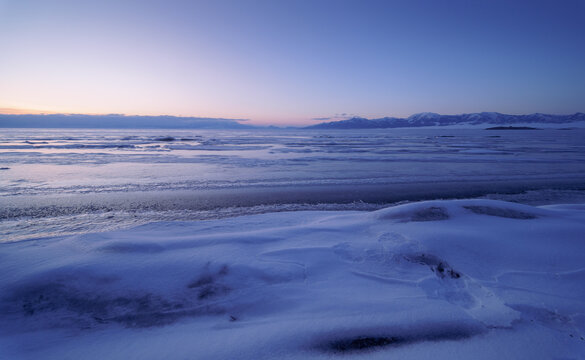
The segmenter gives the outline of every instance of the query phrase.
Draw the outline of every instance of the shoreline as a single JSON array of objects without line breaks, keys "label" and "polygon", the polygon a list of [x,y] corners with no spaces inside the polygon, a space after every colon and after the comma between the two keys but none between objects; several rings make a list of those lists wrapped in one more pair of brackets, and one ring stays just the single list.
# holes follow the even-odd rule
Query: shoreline
[{"label": "shoreline", "polygon": [[230,218],[248,215],[293,211],[371,211],[404,203],[431,200],[441,200],[482,198],[500,200],[535,206],[574,203],[585,203],[585,179],[575,178],[571,179],[546,179],[455,182],[336,185],[309,185],[270,187],[250,187],[202,190],[172,190],[149,192],[118,192],[83,194],[13,196],[1,198],[3,205],[0,209],[0,237],[4,243],[67,235],[74,235],[126,229],[150,223],[164,221],[197,221]]},{"label": "shoreline", "polygon": [[[21,217],[42,217],[49,208],[54,215],[68,215],[96,211],[162,211],[175,210],[206,211],[230,207],[248,207],[264,205],[295,204],[348,204],[352,203],[389,204],[429,200],[476,198],[494,194],[508,195],[519,194],[529,191],[551,190],[568,191],[585,191],[585,178],[573,178],[569,179],[548,179],[432,182],[340,185],[336,184],[257,187],[253,186],[233,188],[211,189],[146,191],[138,192],[116,192],[81,194],[19,195],[1,198],[4,205],[0,212],[0,219],[5,220]],[[529,205],[545,205],[550,201],[536,202]]]}]

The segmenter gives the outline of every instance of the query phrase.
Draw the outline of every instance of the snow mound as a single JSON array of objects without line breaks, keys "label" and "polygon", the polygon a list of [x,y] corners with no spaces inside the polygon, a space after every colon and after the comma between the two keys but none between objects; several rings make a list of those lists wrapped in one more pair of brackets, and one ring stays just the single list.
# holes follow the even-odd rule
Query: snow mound
[{"label": "snow mound", "polygon": [[523,205],[494,200],[453,200],[451,201],[427,201],[407,204],[380,210],[374,212],[374,217],[380,220],[395,220],[403,222],[410,222],[433,221],[446,220],[450,218],[450,213],[461,216],[464,209],[469,211],[477,215],[484,215],[515,219],[534,219],[540,216],[546,216],[551,214],[545,210]]},{"label": "snow mound", "polygon": [[585,206],[534,207],[493,200],[452,200],[411,203],[371,212],[297,212],[256,215],[212,221],[153,223],[125,231],[41,239],[0,245],[0,358],[15,359],[109,358],[118,359],[247,358],[251,359],[288,358],[417,358],[577,358],[585,352]]}]

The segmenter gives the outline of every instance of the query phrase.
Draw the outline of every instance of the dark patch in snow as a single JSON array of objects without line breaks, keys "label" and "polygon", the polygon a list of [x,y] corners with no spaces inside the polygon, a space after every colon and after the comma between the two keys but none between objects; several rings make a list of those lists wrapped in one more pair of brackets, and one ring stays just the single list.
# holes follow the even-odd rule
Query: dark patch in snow
[{"label": "dark patch in snow", "polygon": [[[201,287],[197,296],[162,294],[158,294],[142,289],[112,290],[111,285],[120,279],[109,277],[99,277],[80,272],[71,273],[66,274],[51,273],[4,291],[0,300],[0,316],[6,320],[22,321],[29,322],[35,328],[72,327],[85,329],[107,324],[117,324],[127,327],[147,327],[168,325],[186,317],[224,314],[226,311],[220,303],[206,299],[232,291],[226,286],[212,282]],[[227,275],[227,267],[222,267],[217,273]]]},{"label": "dark patch in snow", "polygon": [[215,272],[209,271],[210,263],[206,264],[204,273],[200,276],[194,281],[188,284],[188,288],[195,288],[203,286],[212,284],[229,273],[229,269],[227,265],[222,265],[220,269]]},{"label": "dark patch in snow", "polygon": [[58,282],[45,283],[22,288],[7,299],[12,308],[16,307],[26,317],[38,316],[42,319],[48,316],[52,326],[58,326],[70,323],[87,326],[88,323],[103,324],[114,322],[127,327],[141,327],[160,326],[169,324],[181,317],[190,315],[188,311],[182,311],[184,304],[165,299],[160,296],[149,293],[104,294],[98,291],[87,292]]},{"label": "dark patch in snow", "polygon": [[439,207],[431,207],[419,210],[413,213],[411,217],[410,216],[410,221],[417,222],[430,221],[434,221],[445,220],[449,219],[449,215],[445,208]]},{"label": "dark patch in snow", "polygon": [[202,300],[217,296],[224,295],[230,292],[231,290],[232,289],[224,285],[218,284],[211,284],[209,285],[204,286],[199,290],[198,295],[198,299]]},{"label": "dark patch in snow", "polygon": [[187,287],[191,289],[198,289],[198,299],[201,300],[213,297],[227,294],[233,289],[220,283],[218,281],[229,273],[229,269],[227,265],[223,265],[218,271],[212,273],[209,269],[209,262],[206,266],[205,272],[193,282],[189,283]]},{"label": "dark patch in snow", "polygon": [[156,244],[149,243],[131,242],[115,242],[104,246],[99,249],[104,252],[123,253],[156,253],[161,252],[165,250],[163,246]]},{"label": "dark patch in snow", "polygon": [[[235,273],[226,265],[214,265],[210,263],[200,268],[199,276],[175,291],[162,291],[140,288],[140,283],[129,287],[121,283],[124,279],[108,275],[97,275],[81,269],[66,267],[40,274],[5,289],[0,294],[0,319],[6,322],[21,322],[25,327],[42,328],[69,327],[83,329],[88,329],[103,326],[119,325],[127,327],[143,327],[164,326],[189,317],[216,315],[225,315],[235,305],[230,301],[233,291],[247,285],[268,282],[263,278],[264,272],[251,269],[245,274]],[[280,274],[276,273],[270,279],[275,282]],[[284,277],[279,282],[288,282],[290,278]]]},{"label": "dark patch in snow", "polygon": [[471,211],[476,214],[515,219],[535,219],[539,217],[534,214],[529,213],[511,209],[501,208],[486,206],[464,206],[464,208]]},{"label": "dark patch in snow", "polygon": [[436,221],[445,220],[449,219],[449,215],[446,209],[442,207],[434,206],[412,210],[400,211],[384,214],[379,218],[384,219],[395,219],[399,220],[403,222],[415,222]]},{"label": "dark patch in snow", "polygon": [[0,170],[8,170],[11,168],[7,167],[0,167]]},{"label": "dark patch in snow", "polygon": [[352,331],[348,334],[340,335],[327,336],[317,344],[316,348],[321,351],[341,354],[346,353],[369,352],[386,348],[392,348],[424,342],[453,341],[461,341],[480,334],[486,331],[484,327],[474,324],[422,324],[404,328],[399,328],[360,330]]},{"label": "dark patch in snow", "polygon": [[170,136],[165,136],[167,137],[161,137],[153,139],[156,141],[168,142],[171,142],[176,140],[175,138]]},{"label": "dark patch in snow", "polygon": [[388,345],[400,343],[403,339],[392,337],[370,337],[358,336],[357,338],[353,338],[340,340],[335,341],[331,343],[331,348],[337,351],[343,352],[361,350],[373,348],[378,347],[388,346]]},{"label": "dark patch in snow", "polygon": [[411,262],[429,266],[432,271],[440,278],[448,277],[454,279],[459,279],[461,276],[461,274],[453,269],[447,262],[434,255],[421,253],[423,254],[404,255],[404,257],[406,260]]}]

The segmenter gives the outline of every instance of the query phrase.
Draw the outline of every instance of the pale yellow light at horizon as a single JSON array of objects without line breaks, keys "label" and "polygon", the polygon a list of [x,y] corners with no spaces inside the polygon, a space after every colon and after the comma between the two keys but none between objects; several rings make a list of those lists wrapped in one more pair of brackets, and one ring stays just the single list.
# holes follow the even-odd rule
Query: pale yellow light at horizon
[{"label": "pale yellow light at horizon", "polygon": [[203,114],[180,113],[161,112],[157,113],[135,112],[129,113],[112,111],[108,112],[85,111],[66,109],[42,109],[10,107],[0,107],[0,114],[13,115],[39,115],[62,114],[108,115],[111,114],[122,114],[128,116],[169,116],[184,117],[207,118],[216,118],[235,119],[243,123],[259,125],[283,125],[288,126],[310,124],[316,123],[305,117],[301,118],[291,116],[287,117],[285,116],[276,118],[271,116],[259,117],[252,119],[245,116],[229,116],[225,114]]}]

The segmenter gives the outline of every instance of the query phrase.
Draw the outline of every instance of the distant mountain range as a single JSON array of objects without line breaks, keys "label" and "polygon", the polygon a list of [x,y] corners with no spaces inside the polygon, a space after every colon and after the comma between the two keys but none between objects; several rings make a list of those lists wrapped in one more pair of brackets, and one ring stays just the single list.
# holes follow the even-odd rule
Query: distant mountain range
[{"label": "distant mountain range", "polygon": [[475,126],[484,125],[495,126],[523,124],[554,124],[565,125],[578,122],[585,122],[585,113],[577,113],[570,115],[553,115],[536,113],[527,115],[511,115],[494,112],[487,112],[453,115],[442,115],[435,113],[426,112],[413,115],[407,118],[383,117],[385,118],[369,119],[357,117],[346,120],[327,122],[305,127],[307,129],[363,129],[386,128],[429,127],[451,126],[455,125],[464,126]]},{"label": "distant mountain range", "polygon": [[256,127],[239,123],[240,119],[207,118],[187,117],[165,116],[131,116],[118,114],[100,115],[72,114],[44,114],[24,115],[0,114],[0,128],[67,128],[120,129],[131,128],[154,129],[251,129]]},{"label": "distant mountain range", "polygon": [[[166,116],[135,116],[118,114],[98,115],[76,114],[0,114],[0,128],[70,128],[93,129],[262,129],[281,128],[272,126],[256,126],[241,123],[242,119],[209,118]],[[425,112],[413,115],[407,118],[386,117],[374,119],[356,117],[346,120],[327,122],[301,128],[287,127],[291,129],[366,129],[389,128],[437,127],[450,126],[473,127],[482,126],[486,127],[509,126],[534,126],[546,124],[570,127],[578,123],[585,128],[585,113],[577,113],[570,115],[551,115],[547,114],[511,115],[492,112],[488,112],[454,115],[443,115]]]}]

